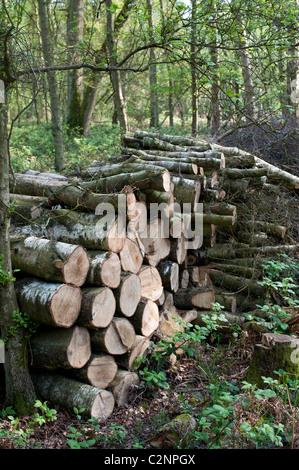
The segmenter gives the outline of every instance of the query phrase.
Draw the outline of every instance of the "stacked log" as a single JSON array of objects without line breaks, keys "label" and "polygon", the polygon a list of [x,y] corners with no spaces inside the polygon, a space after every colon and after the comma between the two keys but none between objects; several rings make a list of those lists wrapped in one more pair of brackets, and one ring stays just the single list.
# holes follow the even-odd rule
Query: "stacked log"
[{"label": "stacked log", "polygon": [[[136,132],[134,136],[123,136],[123,155],[108,162],[95,162],[76,179],[35,172],[16,174],[11,183],[11,200],[13,204],[11,240],[13,269],[18,269],[16,287],[20,309],[41,325],[31,339],[32,359],[32,375],[39,394],[45,399],[66,407],[86,408],[86,412],[99,418],[107,418],[115,406],[121,406],[128,401],[139,380],[136,370],[138,357],[147,355],[152,339],[170,335],[177,330],[185,330],[181,320],[201,324],[202,315],[212,311],[214,302],[222,304],[228,320],[243,323],[242,313],[256,307],[263,299],[264,292],[258,282],[262,277],[262,259],[276,252],[298,253],[298,246],[289,234],[284,220],[275,220],[276,213],[259,211],[258,198],[277,209],[277,192],[271,190],[280,174],[252,155],[235,148],[228,148],[196,139],[142,132]],[[284,172],[282,178],[283,191],[297,191],[298,181]],[[271,189],[266,185],[271,173]],[[195,230],[201,226],[199,237]]]}]

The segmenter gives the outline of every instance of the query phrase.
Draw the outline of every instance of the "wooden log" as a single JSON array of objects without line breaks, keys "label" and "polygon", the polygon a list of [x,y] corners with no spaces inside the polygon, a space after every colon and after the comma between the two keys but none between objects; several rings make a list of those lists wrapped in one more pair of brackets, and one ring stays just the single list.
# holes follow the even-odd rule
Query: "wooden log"
[{"label": "wooden log", "polygon": [[11,220],[13,224],[29,224],[42,216],[43,210],[42,208],[35,205],[30,206],[28,205],[15,204],[11,213]]},{"label": "wooden log", "polygon": [[137,274],[131,273],[121,273],[121,280],[119,285],[114,291],[116,302],[116,311],[118,316],[131,317],[134,313],[139,302],[141,298],[141,283],[139,278]]},{"label": "wooden log", "polygon": [[102,193],[107,193],[120,191],[127,185],[139,188],[140,190],[144,190],[150,188],[160,191],[164,191],[168,192],[170,189],[170,175],[167,169],[164,169],[159,167],[159,169],[146,169],[142,171],[117,174],[109,177],[102,178],[87,182],[82,182],[81,186],[85,189]]},{"label": "wooden log", "polygon": [[[256,230],[259,230],[275,237],[282,239],[284,239],[286,234],[286,227],[278,224],[265,221],[253,220],[251,221],[246,221],[242,222],[243,228],[249,226]],[[239,229],[242,227],[238,227]]]},{"label": "wooden log", "polygon": [[258,177],[259,178],[263,176],[267,176],[268,172],[268,168],[247,168],[243,169],[231,168],[225,168],[220,170],[219,169],[219,174],[226,177],[230,179],[252,178]]},{"label": "wooden log", "polygon": [[82,301],[80,313],[77,320],[77,324],[93,329],[98,328],[104,328],[108,326],[112,320],[116,309],[116,303],[114,295],[111,289],[107,287],[84,287],[81,289],[82,295]]},{"label": "wooden log", "polygon": [[137,165],[143,166],[148,165],[155,168],[160,167],[164,168],[173,173],[197,175],[198,173],[198,166],[196,162],[188,161],[187,160],[183,161],[175,161],[169,157],[169,159],[162,157],[156,157],[152,156],[148,157],[144,155],[139,157],[140,158],[135,157],[135,161]]},{"label": "wooden log", "polygon": [[197,147],[202,146],[203,150],[202,151],[208,150],[212,148],[211,144],[203,140],[199,139],[190,138],[183,136],[177,136],[165,134],[159,134],[155,132],[141,131],[135,131],[134,137],[138,139],[142,139],[145,137],[160,138],[164,141],[168,142],[174,145],[193,146]]},{"label": "wooden log", "polygon": [[134,343],[136,336],[134,328],[129,320],[125,318],[119,318],[115,317],[107,328],[94,330],[90,330],[91,346],[93,351],[98,352],[104,352],[113,355],[120,355],[124,354],[131,349]]},{"label": "wooden log", "polygon": [[232,274],[250,279],[257,279],[259,278],[261,274],[261,270],[257,270],[251,267],[233,264],[225,263],[213,263],[215,264],[205,266],[200,268],[204,271],[205,270],[209,271],[210,269],[214,269],[225,272],[226,273]]},{"label": "wooden log", "polygon": [[167,219],[163,221],[159,217],[155,217],[147,223],[147,226],[145,231],[139,234],[141,241],[144,247],[144,257],[147,263],[151,266],[157,266],[161,260],[165,259],[169,255],[170,251],[170,241],[167,232],[167,228],[164,223],[168,223]]},{"label": "wooden log", "polygon": [[125,240],[124,245],[122,249],[119,254],[121,265],[122,270],[137,274],[142,266],[144,256],[142,251],[144,248],[139,237],[137,233],[129,232]]},{"label": "wooden log", "polygon": [[72,284],[76,286],[80,286],[84,284],[90,267],[90,262],[86,250],[81,246],[31,236],[26,238],[11,238],[11,254],[12,264],[14,269],[20,269],[25,273],[50,281]]},{"label": "wooden log", "polygon": [[257,167],[261,168],[265,167],[268,171],[268,179],[271,183],[276,181],[279,184],[292,191],[298,192],[299,186],[299,177],[288,172],[284,171],[277,167],[261,159],[262,158],[255,157],[255,162]]},{"label": "wooden log", "polygon": [[128,352],[123,355],[117,357],[117,363],[126,368],[130,370],[132,369],[136,370],[139,366],[139,357],[143,357],[147,354],[149,346],[150,346],[150,342],[149,338],[141,335],[136,335],[135,341],[132,347]]},{"label": "wooden log", "polygon": [[88,251],[88,255],[90,262],[90,266],[88,274],[86,280],[86,285],[99,286],[106,286],[112,288],[116,288],[120,285],[121,271],[121,263],[118,254],[111,252]]},{"label": "wooden log", "polygon": [[226,161],[225,159],[226,164],[226,168],[237,169],[249,168],[248,169],[255,167],[255,157],[252,155],[248,155],[244,156],[240,155],[230,156],[225,153]]},{"label": "wooden log", "polygon": [[254,296],[262,298],[265,293],[264,289],[260,286],[258,282],[254,280],[228,274],[222,272],[215,269],[209,269],[209,275],[213,283],[218,286],[223,286],[223,287],[235,292],[249,293]]},{"label": "wooden log", "polygon": [[184,269],[179,272],[179,288],[181,288],[186,289],[189,285],[190,277],[189,273],[187,269]]},{"label": "wooden log", "polygon": [[141,297],[154,301],[158,300],[161,296],[163,292],[163,288],[164,288],[160,272],[157,267],[151,266],[142,266],[138,274],[141,286]]},{"label": "wooden log", "polygon": [[31,319],[39,323],[51,326],[66,328],[71,327],[76,321],[79,315],[82,300],[82,296],[80,288],[76,286],[58,283],[52,283],[33,278],[19,279],[15,284],[16,293],[20,310],[27,313]]},{"label": "wooden log", "polygon": [[14,204],[21,205],[25,206],[24,205],[33,207],[44,206],[50,206],[48,197],[36,196],[35,196],[16,194],[10,193],[9,197],[11,202]]},{"label": "wooden log", "polygon": [[222,288],[216,287],[214,287],[215,293],[215,302],[219,303],[224,309],[226,311],[235,314],[237,310],[237,301],[236,294],[233,292],[228,292]]},{"label": "wooden log", "polygon": [[177,262],[179,265],[183,264],[186,258],[187,254],[187,242],[184,236],[182,234],[179,238],[170,240],[170,249],[168,257],[171,261]]},{"label": "wooden log", "polygon": [[95,387],[102,389],[106,389],[116,376],[118,369],[117,364],[113,356],[99,353],[100,354],[91,354],[91,356],[87,363],[82,368],[78,369],[73,369],[69,371],[72,377],[81,382],[86,383]]},{"label": "wooden log", "polygon": [[234,216],[211,213],[204,214],[199,212],[193,212],[191,215],[191,220],[193,223],[197,220],[198,222],[202,222],[204,224],[210,224],[224,226],[230,226],[234,225],[236,220]]},{"label": "wooden log", "polygon": [[112,392],[117,405],[120,407],[130,402],[131,397],[134,393],[135,389],[139,386],[139,378],[137,372],[128,371],[119,369],[115,378],[111,384],[110,383],[110,388]]},{"label": "wooden log", "polygon": [[195,288],[183,289],[178,289],[176,293],[174,293],[174,302],[175,306],[179,309],[191,309],[196,308],[208,310],[208,309],[212,309],[211,303],[215,302],[215,296],[214,289],[210,287],[199,287]]},{"label": "wooden log", "polygon": [[74,407],[79,410],[83,409],[82,415],[90,418],[93,417],[97,419],[106,419],[112,414],[115,405],[115,401],[112,393],[107,390],[102,390],[97,387],[82,383],[76,380],[56,374],[32,374],[33,383],[38,394],[43,400],[49,401],[73,412]]},{"label": "wooden log", "polygon": [[178,443],[181,449],[189,448],[190,442],[190,437],[189,437],[196,427],[196,420],[189,413],[184,413],[177,416],[170,421],[164,424],[154,431],[154,433],[150,440],[150,444],[152,448],[157,449],[173,449],[177,447]]},{"label": "wooden log", "polygon": [[196,164],[199,168],[203,168],[204,171],[209,170],[213,170],[224,169],[226,162],[224,154],[222,154],[220,160],[219,158],[207,157],[202,158],[201,154],[194,152],[171,152],[168,154],[170,159],[174,159],[175,158],[179,160],[183,164]]},{"label": "wooden log", "polygon": [[222,215],[226,215],[234,217],[236,217],[237,213],[237,209],[236,205],[231,204],[221,201],[219,202],[203,202],[203,213],[207,214],[208,213],[212,213]]},{"label": "wooden log", "polygon": [[[222,312],[217,313],[215,317],[218,317],[217,322],[218,326],[217,331],[219,331],[223,334],[229,334],[231,338],[231,334],[234,330],[234,326],[239,325],[239,326],[244,325],[245,319],[242,315],[234,314],[230,312],[220,311]],[[205,317],[211,315],[211,311],[198,311],[196,319],[192,320],[192,325],[206,326]],[[223,320],[220,315],[225,318]],[[210,335],[213,336],[213,334]]]},{"label": "wooden log", "polygon": [[130,319],[130,321],[134,327],[137,334],[147,337],[150,337],[158,327],[159,323],[159,309],[156,303],[150,299],[142,298],[139,303],[134,314]]},{"label": "wooden log", "polygon": [[260,387],[264,388],[265,384],[262,377],[277,377],[273,372],[282,369],[291,375],[298,376],[299,372],[298,350],[299,346],[299,339],[289,335],[274,333],[262,333],[261,343],[256,344],[248,370],[245,376],[245,380]]},{"label": "wooden log", "polygon": [[233,244],[226,243],[222,244],[218,244],[213,248],[206,249],[205,252],[199,253],[199,256],[206,257],[213,259],[231,259],[254,256],[254,257],[258,255],[263,256],[268,254],[279,253],[299,253],[299,245],[281,245],[271,246],[251,247],[246,244],[239,243]]},{"label": "wooden log", "polygon": [[223,189],[216,188],[210,189],[211,188],[207,188],[203,191],[202,198],[205,202],[213,200],[212,201],[216,200],[217,201],[221,201],[225,198],[227,194],[225,190]]},{"label": "wooden log", "polygon": [[51,370],[60,369],[69,369],[73,368],[78,369],[84,367],[91,355],[91,347],[89,331],[84,327],[76,325],[67,329],[56,328],[37,332],[30,338],[33,367]]},{"label": "wooden log", "polygon": [[171,180],[174,185],[173,193],[177,204],[181,206],[185,203],[191,204],[191,210],[194,211],[199,200],[201,192],[201,183],[198,181],[194,181],[190,179],[183,178],[172,176]]},{"label": "wooden log", "polygon": [[51,236],[51,238],[68,243],[77,243],[88,249],[94,250],[111,251],[117,253],[121,251],[124,245],[125,237],[124,228],[119,226],[118,218],[114,214],[98,215],[79,213],[65,209],[55,209],[51,211],[51,216],[46,230]]},{"label": "wooden log", "polygon": [[175,292],[178,290],[179,286],[179,267],[178,263],[176,263],[170,260],[162,260],[157,267],[157,268],[160,274],[162,281],[164,289],[165,288],[168,290]]}]

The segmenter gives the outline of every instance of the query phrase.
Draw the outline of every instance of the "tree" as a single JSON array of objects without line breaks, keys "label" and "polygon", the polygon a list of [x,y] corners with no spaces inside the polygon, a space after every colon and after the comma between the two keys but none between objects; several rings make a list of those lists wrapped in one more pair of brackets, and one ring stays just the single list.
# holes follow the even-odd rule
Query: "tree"
[{"label": "tree", "polygon": [[[84,19],[84,0],[68,0],[67,38],[68,56],[68,64],[77,64],[82,61],[80,51],[80,43],[83,39]],[[74,128],[80,125],[79,118],[83,95],[83,69],[74,69],[67,72],[67,123],[70,128]]]},{"label": "tree", "polygon": [[3,7],[0,28],[0,77],[6,92],[6,98],[0,104],[0,242],[2,259],[0,269],[1,274],[0,291],[0,320],[1,336],[5,342],[5,363],[6,403],[12,406],[19,415],[23,415],[32,410],[35,399],[35,391],[28,370],[27,349],[27,343],[21,328],[15,328],[12,335],[10,330],[13,324],[13,313],[17,312],[18,306],[13,282],[11,261],[9,232],[10,224],[9,175],[9,165],[7,119],[8,108],[7,101],[7,95],[13,81],[11,66],[12,40],[15,27],[7,13],[5,2],[2,1]]},{"label": "tree", "polygon": [[[55,70],[49,70],[47,76],[49,88],[51,107],[51,115],[52,129],[55,151],[55,166],[57,171],[61,171],[64,167],[64,143],[63,134],[61,126],[60,103],[59,95],[55,73]],[[38,7],[40,27],[40,32],[42,40],[42,44],[45,67],[54,67],[54,62],[53,49],[51,39],[47,10],[47,0],[38,0]]]}]

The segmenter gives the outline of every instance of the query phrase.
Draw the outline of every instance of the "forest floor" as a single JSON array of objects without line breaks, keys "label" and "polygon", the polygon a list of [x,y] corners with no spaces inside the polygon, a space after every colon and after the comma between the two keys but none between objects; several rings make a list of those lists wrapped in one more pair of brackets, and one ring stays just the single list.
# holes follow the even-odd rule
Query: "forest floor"
[{"label": "forest floor", "polygon": [[[48,410],[56,409],[56,419],[39,425],[33,415],[20,418],[8,417],[11,413],[4,406],[4,385],[2,373],[0,396],[0,449],[82,449],[86,447],[93,449],[152,449],[151,442],[156,434],[157,429],[180,414],[187,413],[194,417],[197,423],[196,428],[185,434],[184,438],[169,445],[174,449],[295,449],[299,449],[299,432],[298,409],[293,400],[298,401],[298,384],[295,390],[290,387],[285,390],[292,395],[292,404],[282,390],[277,394],[253,394],[254,389],[243,389],[243,381],[250,362],[254,343],[259,340],[256,334],[241,334],[230,343],[225,343],[199,345],[195,358],[180,356],[176,362],[166,373],[169,386],[167,390],[152,386],[148,387],[141,381],[141,386],[133,391],[128,405],[117,407],[108,419],[99,421],[83,418],[80,413],[64,410],[47,402]],[[42,416],[39,410],[35,410]]]}]

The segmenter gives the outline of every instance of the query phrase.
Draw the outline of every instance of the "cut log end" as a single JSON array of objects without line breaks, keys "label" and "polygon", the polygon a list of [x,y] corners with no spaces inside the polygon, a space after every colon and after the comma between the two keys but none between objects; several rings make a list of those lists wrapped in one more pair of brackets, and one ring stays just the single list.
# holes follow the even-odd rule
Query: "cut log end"
[{"label": "cut log end", "polygon": [[104,419],[109,417],[112,413],[114,409],[115,404],[115,400],[113,395],[110,391],[106,390],[100,390],[98,394],[96,396],[91,408],[91,416],[97,419]]},{"label": "cut log end", "polygon": [[113,288],[114,288],[118,287],[120,283],[121,269],[121,265],[119,257],[117,254],[112,252],[109,256],[109,257],[103,264],[101,273],[102,283],[108,287]]},{"label": "cut log end", "polygon": [[67,261],[64,265],[62,271],[63,271],[64,279],[66,284],[72,284],[80,287],[84,284],[89,270],[90,264],[86,250],[82,247],[78,246],[74,251]]},{"label": "cut log end", "polygon": [[73,332],[72,337],[67,349],[67,353],[68,361],[71,367],[75,368],[80,368],[84,366],[90,358],[91,352],[90,338],[88,330],[84,327],[76,326]]},{"label": "cut log end", "polygon": [[53,295],[51,302],[51,311],[53,318],[54,322],[57,327],[62,327],[67,328],[73,325],[76,321],[79,315],[81,306],[82,298],[81,290],[77,287],[65,284]]}]

